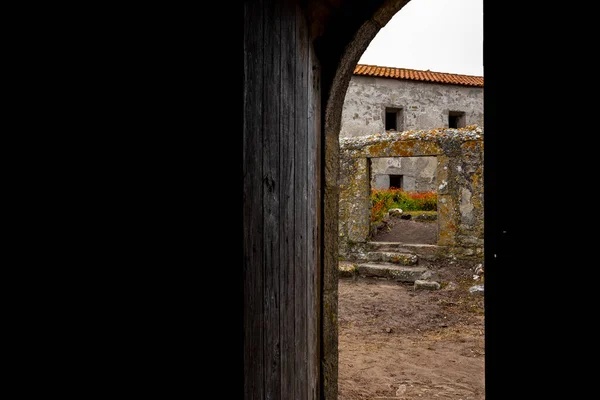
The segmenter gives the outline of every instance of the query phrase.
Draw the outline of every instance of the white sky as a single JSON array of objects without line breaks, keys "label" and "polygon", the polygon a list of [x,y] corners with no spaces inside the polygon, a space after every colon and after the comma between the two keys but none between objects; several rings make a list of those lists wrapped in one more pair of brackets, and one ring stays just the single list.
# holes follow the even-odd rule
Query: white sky
[{"label": "white sky", "polygon": [[377,34],[358,63],[392,67],[405,68],[470,75],[483,76],[483,0],[411,0]]}]

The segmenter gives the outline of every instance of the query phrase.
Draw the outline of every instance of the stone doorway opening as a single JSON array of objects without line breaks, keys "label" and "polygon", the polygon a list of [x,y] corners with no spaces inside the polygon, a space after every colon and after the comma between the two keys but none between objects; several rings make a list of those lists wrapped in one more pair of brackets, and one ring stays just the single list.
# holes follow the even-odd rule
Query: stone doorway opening
[{"label": "stone doorway opening", "polygon": [[368,163],[370,178],[370,198],[371,213],[370,240],[376,242],[391,242],[407,244],[424,244],[435,245],[438,240],[439,231],[437,215],[437,158],[433,156],[423,156],[419,157],[387,157],[369,158]]}]

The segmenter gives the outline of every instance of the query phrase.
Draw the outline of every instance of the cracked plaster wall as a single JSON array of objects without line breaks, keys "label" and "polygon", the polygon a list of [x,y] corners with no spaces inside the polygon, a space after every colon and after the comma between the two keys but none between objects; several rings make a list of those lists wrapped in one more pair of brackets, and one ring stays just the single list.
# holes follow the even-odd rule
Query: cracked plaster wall
[{"label": "cracked plaster wall", "polygon": [[448,111],[460,111],[465,112],[465,126],[476,125],[483,127],[483,88],[448,84],[431,83],[376,77],[353,76],[347,90],[342,111],[342,117],[340,137],[350,137],[376,134],[385,132],[385,107],[401,108],[403,117],[402,130],[429,129],[448,127]]}]

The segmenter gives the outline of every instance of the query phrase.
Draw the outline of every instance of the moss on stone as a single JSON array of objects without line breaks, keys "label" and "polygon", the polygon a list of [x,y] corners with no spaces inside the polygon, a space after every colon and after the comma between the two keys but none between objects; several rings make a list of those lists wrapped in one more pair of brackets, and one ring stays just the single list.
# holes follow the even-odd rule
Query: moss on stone
[{"label": "moss on stone", "polygon": [[[340,139],[340,233],[340,241],[351,241],[364,244],[368,241],[370,226],[369,218],[370,212],[368,157],[398,157],[436,155],[438,159],[437,179],[439,183],[438,200],[439,245],[453,247],[464,245],[463,238],[474,237],[483,239],[483,129],[475,125],[459,129],[443,128],[428,130],[398,132]],[[472,207],[465,207],[463,201],[462,208],[468,215],[463,216],[459,207],[462,193],[471,193],[469,201]],[[467,252],[457,249],[456,254],[474,253],[476,257],[482,257],[481,252],[471,244]],[[340,249],[345,248],[347,253],[359,254],[362,250],[340,244]]]}]

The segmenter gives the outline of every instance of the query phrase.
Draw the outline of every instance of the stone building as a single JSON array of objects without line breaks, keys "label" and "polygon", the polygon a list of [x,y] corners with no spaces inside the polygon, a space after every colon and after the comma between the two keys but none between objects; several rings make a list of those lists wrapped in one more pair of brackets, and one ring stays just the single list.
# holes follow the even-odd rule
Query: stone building
[{"label": "stone building", "polygon": [[[483,77],[398,68],[383,67],[358,64],[354,70],[343,105],[340,138],[346,138],[403,131],[444,128],[462,128],[472,125],[483,127]],[[374,158],[370,159],[371,187],[378,189],[393,187],[399,187],[405,190],[426,191],[436,190],[436,165],[437,161],[435,157],[396,157],[394,158]]]}]

